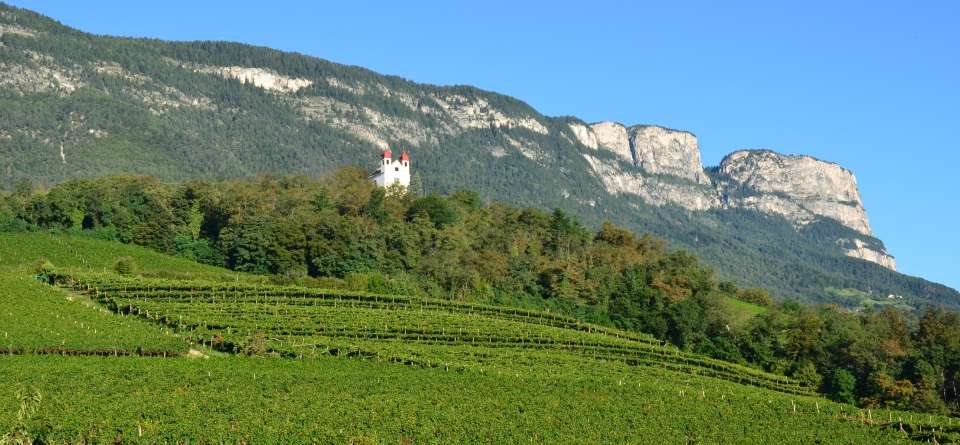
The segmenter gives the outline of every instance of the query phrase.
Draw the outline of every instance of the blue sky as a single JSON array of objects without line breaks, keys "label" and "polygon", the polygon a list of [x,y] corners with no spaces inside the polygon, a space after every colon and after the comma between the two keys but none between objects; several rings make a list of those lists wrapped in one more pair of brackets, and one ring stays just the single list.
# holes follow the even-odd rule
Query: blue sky
[{"label": "blue sky", "polygon": [[896,257],[901,271],[960,288],[960,203],[956,170],[960,162],[957,134],[960,115],[960,1],[887,3],[882,1],[820,2],[731,2],[487,1],[465,4],[453,2],[183,1],[15,1],[10,3],[40,12],[71,26],[93,33],[185,40],[231,40],[289,50],[434,84],[468,84],[518,97],[547,115],[575,115],[587,121],[614,120],[628,124],[649,123],[689,130],[699,135],[705,164],[715,166],[726,153],[741,148],[768,148],[787,153],[802,153],[833,161],[855,171],[874,230]]}]

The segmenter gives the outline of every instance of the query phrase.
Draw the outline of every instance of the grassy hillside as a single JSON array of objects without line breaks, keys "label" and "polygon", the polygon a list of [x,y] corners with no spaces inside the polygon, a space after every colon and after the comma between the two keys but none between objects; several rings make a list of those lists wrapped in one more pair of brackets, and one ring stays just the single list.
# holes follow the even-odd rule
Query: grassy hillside
[{"label": "grassy hillside", "polygon": [[162,254],[150,249],[134,245],[111,242],[77,234],[49,232],[34,232],[32,233],[0,233],[0,267],[19,268],[34,264],[39,258],[45,258],[58,267],[74,267],[97,270],[111,269],[119,257],[131,257],[137,262],[143,272],[149,274],[175,274],[182,273],[197,276],[222,277],[224,279],[243,277],[249,279],[246,275],[180,258]]},{"label": "grassy hillside", "polygon": [[3,336],[0,342],[0,351],[7,353],[144,355],[178,355],[186,352],[189,345],[170,330],[133,317],[119,317],[85,297],[52,287],[37,279],[36,264],[42,257],[64,267],[104,270],[111,268],[118,257],[128,256],[136,259],[146,273],[184,273],[207,276],[235,276],[227,271],[160,254],[144,248],[82,237],[40,233],[27,234],[0,234],[0,308],[0,324]]},{"label": "grassy hillside", "polygon": [[[7,340],[25,348],[0,359],[0,433],[10,438],[43,438],[45,442],[92,443],[224,442],[347,443],[900,443],[933,438],[945,444],[957,434],[950,418],[876,409],[867,411],[813,397],[766,389],[785,379],[683,353],[655,354],[670,351],[647,337],[585,324],[556,314],[481,305],[248,283],[215,269],[118,243],[59,235],[0,235],[3,325],[17,330]],[[28,348],[58,342],[75,349],[163,347],[181,352],[194,347],[209,357],[64,357]],[[60,269],[79,281],[63,281],[82,290],[77,293],[35,281],[31,264],[41,255],[61,262]],[[182,277],[178,279],[122,277],[105,271],[120,254],[136,257],[146,275]],[[741,305],[744,312],[759,311],[755,305]],[[181,279],[194,272],[206,280]],[[738,376],[716,371],[738,370]]]},{"label": "grassy hillside", "polygon": [[229,352],[307,358],[325,355],[356,356],[428,366],[492,372],[496,370],[512,371],[517,366],[536,366],[544,362],[575,362],[588,358],[667,367],[679,371],[717,377],[798,394],[812,394],[813,389],[792,380],[755,369],[682,352],[648,335],[597,326],[570,317],[546,312],[410,297],[312,289],[290,286],[262,286],[231,283],[214,283],[192,280],[160,280],[122,278],[112,274],[73,274],[56,275],[56,280],[98,300],[119,313],[134,314],[172,327],[189,339]]},{"label": "grassy hillside", "polygon": [[[785,395],[708,378],[677,374],[649,368],[606,365],[592,376],[561,367],[533,368],[509,374],[482,374],[342,358],[300,360],[228,357],[203,360],[171,359],[22,357],[0,357],[0,379],[17,384],[0,387],[0,431],[10,427],[17,404],[13,394],[17,387],[37,388],[44,395],[37,416],[27,423],[29,428],[47,431],[50,440],[112,442],[119,437],[123,443],[197,442],[393,444],[400,443],[660,443],[677,444],[700,443],[758,444],[771,443],[873,444],[910,442],[905,433],[899,433],[899,417],[919,440],[930,436],[919,433],[922,418],[905,413],[871,412],[872,423],[861,422],[860,411],[821,400]],[[922,417],[924,431],[946,424],[947,419]]]},{"label": "grassy hillside", "polygon": [[2,267],[0,271],[0,329],[0,353],[40,352],[58,354],[87,353],[120,354],[165,354],[174,355],[186,352],[187,344],[169,330],[132,317],[120,317],[80,296],[55,289],[34,279],[28,268],[12,268]]},{"label": "grassy hillside", "polygon": [[[89,35],[31,12],[0,4],[0,144],[0,188],[13,191],[26,179],[42,189],[67,179],[121,173],[146,174],[168,181],[235,178],[264,173],[305,173],[315,176],[347,164],[372,167],[379,150],[387,146],[413,149],[413,168],[422,174],[427,191],[445,193],[465,187],[479,192],[483,198],[523,206],[564,209],[596,228],[606,218],[640,232],[650,232],[697,253],[727,278],[746,286],[772,287],[780,298],[847,303],[826,288],[853,288],[883,296],[891,293],[905,296],[908,304],[960,304],[957,291],[846,257],[835,241],[859,235],[829,222],[798,231],[786,220],[737,211],[690,213],[677,208],[649,206],[633,196],[610,195],[582,155],[584,150],[567,124],[576,118],[544,116],[520,100],[471,87],[427,85],[302,55],[228,42],[170,42]],[[266,73],[295,86],[263,88],[236,73],[253,76]]]}]

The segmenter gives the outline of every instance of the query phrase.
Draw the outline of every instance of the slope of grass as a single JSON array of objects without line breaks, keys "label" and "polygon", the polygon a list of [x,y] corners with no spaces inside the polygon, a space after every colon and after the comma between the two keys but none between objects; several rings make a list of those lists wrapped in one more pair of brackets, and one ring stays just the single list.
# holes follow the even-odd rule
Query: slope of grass
[{"label": "slope of grass", "polygon": [[762,306],[747,302],[731,298],[726,299],[726,300],[733,316],[731,320],[734,327],[742,326],[747,323],[751,319],[766,312],[768,310]]},{"label": "slope of grass", "polygon": [[451,348],[456,351],[457,360],[441,362],[446,366],[468,367],[513,364],[518,359],[534,367],[538,359],[525,359],[524,353],[536,352],[539,357],[557,355],[556,361],[584,357],[638,364],[649,364],[713,376],[792,393],[809,393],[813,391],[788,378],[734,364],[676,350],[650,337],[584,323],[551,313],[429,299],[310,289],[292,286],[268,286],[233,283],[228,284],[189,280],[132,279],[109,274],[89,274],[59,275],[55,279],[74,288],[122,313],[133,314],[162,323],[191,338],[231,352],[275,353],[288,356],[307,357],[334,353],[381,357],[403,362],[441,363],[437,355],[450,356]]},{"label": "slope of grass", "polygon": [[17,405],[13,394],[18,387],[39,390],[43,397],[38,416],[27,423],[29,429],[42,430],[48,425],[47,438],[52,441],[114,442],[118,437],[125,443],[351,443],[355,444],[448,443],[825,443],[903,443],[906,438],[895,421],[902,413],[872,412],[873,424],[862,422],[857,411],[812,398],[794,397],[711,379],[651,369],[610,365],[601,377],[547,369],[537,372],[498,375],[413,368],[394,364],[331,358],[313,360],[263,359],[230,357],[205,360],[125,358],[39,358],[26,356],[0,359],[0,379],[18,384],[0,386],[0,430],[10,427]]},{"label": "slope of grass", "polygon": [[84,298],[49,286],[34,279],[29,268],[0,267],[0,353],[42,352],[64,354],[86,353],[115,354],[150,354],[171,355],[185,352],[188,344],[169,330],[133,317],[120,317]]},{"label": "slope of grass", "polygon": [[28,233],[0,233],[0,267],[21,266],[32,264],[40,258],[46,258],[58,267],[74,267],[101,271],[111,269],[119,257],[131,257],[136,261],[142,272],[148,274],[183,275],[212,278],[232,281],[239,280],[251,280],[249,276],[217,267],[201,264],[185,259],[162,254],[149,249],[130,244],[102,240],[82,235],[45,232],[32,232]]},{"label": "slope of grass", "polygon": [[[698,367],[701,376],[667,359],[627,360],[615,348],[661,347],[652,341],[578,325],[553,314],[443,302],[415,302],[406,298],[342,293],[325,299],[323,290],[237,283],[206,283],[212,292],[198,293],[199,281],[121,278],[104,272],[120,256],[133,256],[147,275],[229,278],[229,273],[134,247],[83,238],[31,234],[0,236],[0,324],[23,355],[0,355],[0,435],[13,429],[50,443],[583,443],[901,443],[911,440],[949,442],[957,437],[951,419],[884,411],[862,411],[809,396],[784,393],[710,377],[708,367]],[[186,343],[163,330],[181,328],[183,333],[234,342],[254,353],[259,340],[267,356],[272,351],[283,357],[216,356],[208,359],[135,357],[67,357],[31,354],[39,348],[61,346],[80,349],[155,347],[182,351]],[[118,315],[82,296],[35,281],[29,264],[41,255],[79,275],[105,276],[121,285],[91,296],[142,316]],[[18,391],[42,396],[37,414],[17,425]],[[507,341],[475,343],[463,325]],[[605,354],[585,354],[572,347],[579,343],[614,348]],[[158,283],[186,283],[186,288],[161,288]],[[141,293],[124,296],[115,292],[122,287]],[[420,341],[394,336],[419,332]],[[241,290],[231,302],[228,289]],[[305,328],[310,335],[292,335]],[[746,315],[755,308],[740,307]]]},{"label": "slope of grass", "polygon": [[[145,248],[81,236],[40,232],[34,233],[0,233],[0,339],[0,353],[82,354],[121,355],[125,354],[148,355],[177,355],[187,351],[189,344],[170,330],[134,317],[118,316],[80,295],[64,292],[36,280],[33,264],[45,257],[57,267],[69,266],[91,270],[108,270],[119,257],[129,256],[136,261],[143,272],[149,274],[197,276],[238,280],[240,275],[221,269],[157,253]],[[252,278],[241,276],[245,281]]]}]

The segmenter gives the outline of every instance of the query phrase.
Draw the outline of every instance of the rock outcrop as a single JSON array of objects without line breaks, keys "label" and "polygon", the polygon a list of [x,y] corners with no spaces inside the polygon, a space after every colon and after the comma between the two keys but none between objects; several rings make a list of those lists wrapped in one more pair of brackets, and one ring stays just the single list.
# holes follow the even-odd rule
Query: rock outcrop
[{"label": "rock outcrop", "polygon": [[845,249],[844,253],[848,256],[861,259],[875,263],[892,270],[896,270],[896,263],[894,258],[881,249],[877,249],[855,237],[852,241],[848,240],[842,240],[853,244]]},{"label": "rock outcrop", "polygon": [[236,79],[243,83],[249,83],[266,90],[285,93],[292,93],[312,85],[313,81],[306,79],[288,77],[267,69],[237,66],[198,66],[194,69],[199,72],[210,74],[216,74],[226,78]]},{"label": "rock outcrop", "polygon": [[598,147],[612,152],[618,156],[624,161],[634,165],[635,161],[630,145],[627,129],[621,124],[614,122],[599,122],[591,125],[590,127],[594,134],[598,144]]},{"label": "rock outcrop", "polygon": [[658,126],[644,125],[628,127],[616,122],[602,121],[588,126],[573,122],[569,126],[580,143],[589,148],[607,150],[617,155],[620,159],[633,165],[648,173],[656,175],[668,175],[686,179],[699,184],[710,185],[711,181],[705,173],[701,162],[699,146],[696,136],[689,132],[673,130]]},{"label": "rock outcrop", "polygon": [[837,241],[845,255],[870,261],[895,270],[895,260],[881,248],[867,242],[873,235],[860,195],[855,177],[850,171],[835,164],[807,156],[784,155],[767,150],[741,150],[725,156],[718,169],[719,175],[716,184],[703,170],[697,137],[692,133],[645,125],[626,127],[616,122],[600,122],[588,125],[570,122],[569,127],[578,141],[590,150],[604,150],[615,154],[613,158],[584,153],[584,157],[610,194],[633,194],[654,205],[675,205],[691,211],[703,211],[716,208],[745,208],[782,217],[801,227],[824,218],[830,218],[862,235],[864,240],[855,237]]},{"label": "rock outcrop", "polygon": [[[852,172],[834,163],[824,161],[808,156],[785,155],[766,150],[743,150],[726,155],[718,169],[725,179],[718,186],[726,207],[750,208],[763,213],[780,215],[800,226],[807,224],[822,218],[829,218],[868,237],[874,236],[858,189],[856,178]],[[875,248],[860,239],[856,238],[851,240],[842,240],[851,245],[844,249],[845,255],[877,263],[894,271],[896,267],[894,258],[881,248]]]},{"label": "rock outcrop", "polygon": [[634,164],[645,171],[656,174],[665,174],[683,178],[699,184],[710,185],[711,181],[703,170],[698,142],[696,136],[689,132],[673,130],[662,127],[642,125],[631,127],[629,131],[629,139],[634,158]]},{"label": "rock outcrop", "polygon": [[584,157],[610,194],[633,194],[656,206],[672,204],[693,211],[701,211],[719,207],[720,200],[701,164],[699,148],[696,137],[690,133],[653,126],[626,127],[617,122],[599,122],[587,126],[576,122],[568,125],[580,143],[591,149],[608,151],[615,155],[614,159],[599,157],[585,152]]},{"label": "rock outcrop", "polygon": [[739,197],[728,199],[728,205],[735,207],[749,207],[768,213],[779,214],[799,224],[805,224],[822,217],[829,217],[865,235],[873,236],[861,199],[854,174],[836,164],[819,160],[809,156],[798,156],[784,155],[767,150],[743,151],[728,154],[721,163],[720,172],[734,183],[723,184],[725,188],[737,187]]},{"label": "rock outcrop", "polygon": [[646,202],[658,206],[672,204],[691,211],[703,211],[718,207],[720,203],[719,197],[714,189],[686,181],[657,176],[645,175],[640,171],[623,169],[621,163],[604,160],[592,155],[584,153],[584,157],[590,165],[594,173],[599,177],[607,191],[612,194],[628,194],[638,196]]}]

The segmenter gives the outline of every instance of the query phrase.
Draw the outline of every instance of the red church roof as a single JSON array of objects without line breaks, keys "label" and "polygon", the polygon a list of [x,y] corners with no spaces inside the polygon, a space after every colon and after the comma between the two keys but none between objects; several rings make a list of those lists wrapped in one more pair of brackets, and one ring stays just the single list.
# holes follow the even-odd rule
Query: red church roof
[{"label": "red church roof", "polygon": [[408,151],[404,150],[403,151],[401,155],[401,161],[409,161],[410,159],[410,157]]}]

